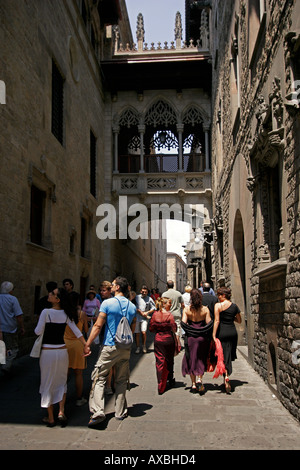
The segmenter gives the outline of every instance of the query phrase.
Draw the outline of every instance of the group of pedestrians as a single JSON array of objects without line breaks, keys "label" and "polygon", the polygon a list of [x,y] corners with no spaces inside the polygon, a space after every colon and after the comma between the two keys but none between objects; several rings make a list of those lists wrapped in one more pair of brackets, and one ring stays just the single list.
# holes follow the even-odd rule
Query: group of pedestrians
[{"label": "group of pedestrians", "polygon": [[[127,415],[126,391],[128,387],[130,374],[129,360],[132,347],[119,347],[114,339],[122,317],[126,318],[135,337],[136,347],[135,352],[140,353],[140,334],[142,338],[142,351],[146,354],[146,339],[147,329],[155,334],[154,345],[158,391],[160,395],[175,384],[174,369],[174,358],[179,352],[182,336],[184,341],[184,353],[182,361],[182,376],[190,375],[192,393],[204,392],[203,375],[207,370],[213,343],[221,342],[224,358],[224,381],[226,393],[230,393],[229,377],[232,372],[232,361],[236,358],[237,336],[234,322],[241,322],[240,310],[231,300],[231,290],[222,286],[217,291],[217,295],[210,291],[210,285],[206,282],[199,290],[187,287],[183,295],[175,289],[173,281],[168,281],[166,291],[161,294],[153,292],[151,296],[146,285],[141,286],[140,294],[136,295],[131,289],[125,277],[117,276],[112,283],[104,280],[97,293],[94,286],[90,286],[82,307],[79,303],[79,294],[74,291],[74,282],[70,279],[64,279],[62,289],[54,282],[47,283],[48,295],[41,299],[39,316],[35,332],[37,336],[43,336],[40,358],[40,383],[41,407],[47,409],[48,414],[43,421],[50,427],[55,426],[56,421],[66,425],[65,406],[68,374],[74,370],[77,400],[76,404],[80,406],[88,402],[83,395],[83,371],[87,365],[87,358],[91,353],[92,343],[100,343],[99,355],[92,374],[92,383],[89,398],[90,419],[88,425],[93,428],[105,419],[105,395],[107,390],[111,388],[112,378],[115,397],[115,418],[122,421]],[[1,285],[0,294],[0,339],[4,340],[11,357],[16,357],[18,351],[17,344],[17,328],[24,332],[23,313],[17,299],[13,295],[13,284],[6,282]],[[58,404],[58,415],[56,420],[54,414],[54,404]]]},{"label": "group of pedestrians", "polygon": [[156,333],[154,341],[154,349],[156,360],[156,367],[158,386],[158,393],[162,394],[166,389],[167,385],[172,386],[175,381],[173,370],[174,366],[174,357],[176,349],[176,337],[174,333],[179,337],[183,332],[184,344],[184,353],[182,361],[182,376],[191,375],[191,393],[203,393],[205,389],[203,382],[203,376],[205,372],[215,370],[217,363],[222,361],[223,368],[217,368],[223,373],[225,392],[230,394],[231,388],[229,377],[232,372],[232,362],[236,359],[237,339],[237,333],[234,323],[241,323],[240,310],[237,305],[231,302],[231,289],[224,287],[217,288],[217,296],[207,281],[198,289],[187,286],[183,295],[174,289],[173,283],[169,280],[167,291],[163,293],[157,313],[151,319],[149,329]]}]

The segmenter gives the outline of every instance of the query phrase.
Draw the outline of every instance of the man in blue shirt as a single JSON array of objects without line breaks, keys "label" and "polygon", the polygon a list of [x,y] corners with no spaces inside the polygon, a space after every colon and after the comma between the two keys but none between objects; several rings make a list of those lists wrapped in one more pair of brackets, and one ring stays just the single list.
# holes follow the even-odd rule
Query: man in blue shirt
[{"label": "man in blue shirt", "polygon": [[91,417],[88,425],[91,427],[95,426],[105,420],[104,405],[104,391],[106,382],[112,367],[114,367],[115,373],[114,377],[115,383],[115,418],[121,420],[127,417],[127,411],[126,392],[130,374],[129,363],[131,348],[120,348],[116,347],[114,339],[118,325],[122,317],[126,316],[132,331],[134,331],[136,316],[136,306],[125,297],[128,290],[128,281],[122,277],[118,277],[113,281],[111,290],[113,297],[102,302],[99,314],[84,348],[85,355],[90,355],[90,346],[104,327],[103,347],[93,372],[92,376],[93,382],[90,394],[89,403]]},{"label": "man in blue shirt", "polygon": [[21,334],[24,334],[23,313],[18,300],[15,296],[12,295],[14,288],[13,283],[6,281],[1,284],[0,293],[0,329],[2,332],[6,348],[6,364],[1,367],[4,372],[10,372],[13,360],[17,357],[18,351],[18,327],[20,330]]}]

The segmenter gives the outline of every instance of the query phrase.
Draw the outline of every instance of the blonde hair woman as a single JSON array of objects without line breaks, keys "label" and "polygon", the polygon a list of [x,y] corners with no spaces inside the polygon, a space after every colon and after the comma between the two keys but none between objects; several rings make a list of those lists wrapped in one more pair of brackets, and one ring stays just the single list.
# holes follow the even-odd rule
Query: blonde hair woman
[{"label": "blonde hair woman", "polygon": [[156,333],[154,341],[154,350],[156,361],[156,369],[158,385],[158,394],[163,394],[166,389],[168,380],[171,387],[175,380],[173,376],[174,374],[174,361],[175,343],[173,334],[178,330],[173,316],[170,312],[172,301],[171,299],[164,297],[166,298],[159,298],[156,303],[157,310],[153,314],[149,326],[149,330]]}]

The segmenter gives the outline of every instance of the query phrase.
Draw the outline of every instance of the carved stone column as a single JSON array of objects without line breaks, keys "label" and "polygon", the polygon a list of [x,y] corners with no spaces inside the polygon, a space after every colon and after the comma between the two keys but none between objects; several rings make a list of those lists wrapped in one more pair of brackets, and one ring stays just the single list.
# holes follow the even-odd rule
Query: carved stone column
[{"label": "carved stone column", "polygon": [[203,126],[203,127],[205,134],[205,172],[210,172],[210,167],[209,160],[210,155],[209,140],[209,127],[205,126]]},{"label": "carved stone column", "polygon": [[181,172],[183,171],[183,151],[182,138],[184,127],[184,125],[182,124],[177,124],[178,138],[178,152],[179,158],[178,171]]},{"label": "carved stone column", "polygon": [[144,167],[144,140],[145,126],[143,125],[139,125],[138,128],[138,130],[140,134],[140,168],[139,172],[142,173],[144,173],[145,172]]},{"label": "carved stone column", "polygon": [[120,127],[119,126],[115,126],[113,127],[114,145],[114,169],[113,173],[115,174],[119,173],[118,162],[118,137],[120,129]]}]

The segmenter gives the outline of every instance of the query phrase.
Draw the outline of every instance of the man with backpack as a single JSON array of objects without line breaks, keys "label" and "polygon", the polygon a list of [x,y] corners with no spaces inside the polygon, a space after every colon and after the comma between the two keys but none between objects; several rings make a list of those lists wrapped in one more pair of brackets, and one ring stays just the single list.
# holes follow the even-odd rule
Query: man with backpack
[{"label": "man with backpack", "polygon": [[84,348],[84,352],[87,357],[90,353],[90,346],[94,340],[100,333],[102,328],[105,328],[104,332],[103,345],[92,375],[93,381],[89,399],[89,404],[91,416],[88,426],[93,427],[105,420],[104,405],[104,391],[107,378],[112,367],[114,367],[115,373],[114,381],[115,385],[115,418],[121,420],[127,417],[127,411],[126,392],[128,385],[130,371],[129,364],[132,342],[132,331],[134,331],[136,316],[136,306],[126,298],[128,287],[128,281],[122,277],[118,277],[113,281],[111,290],[114,296],[102,302],[99,314]]}]

